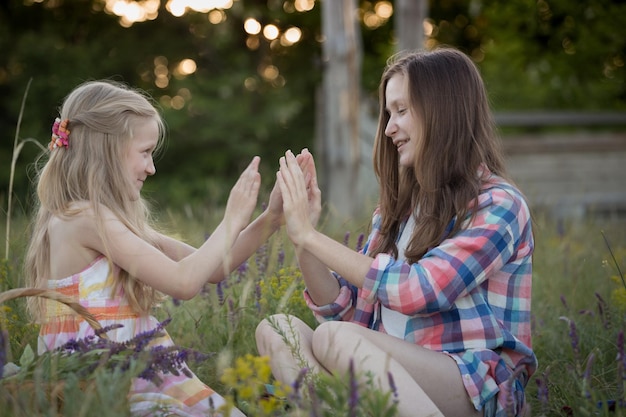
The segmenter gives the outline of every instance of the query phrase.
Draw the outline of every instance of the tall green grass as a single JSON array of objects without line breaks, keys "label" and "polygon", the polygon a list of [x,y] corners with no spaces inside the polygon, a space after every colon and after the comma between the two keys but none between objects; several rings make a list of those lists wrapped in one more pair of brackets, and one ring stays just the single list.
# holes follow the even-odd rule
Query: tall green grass
[{"label": "tall green grass", "polygon": [[[626,220],[618,218],[559,221],[539,217],[536,223],[536,245],[534,261],[533,302],[533,343],[540,363],[539,370],[528,384],[528,396],[533,416],[550,416],[621,415],[624,411],[624,384],[626,380],[623,333],[625,328],[626,290],[620,271],[626,270]],[[167,300],[156,313],[160,319],[172,318],[167,330],[178,345],[213,355],[208,360],[191,364],[192,368],[203,381],[225,395],[241,389],[245,382],[224,381],[221,377],[236,368],[237,360],[252,367],[257,354],[253,336],[255,327],[262,317],[278,312],[297,314],[314,326],[313,317],[302,301],[303,282],[295,264],[292,248],[282,231],[274,236],[244,265],[220,285],[208,285],[201,295],[187,302]],[[10,352],[17,363],[26,346],[36,347],[36,327],[28,323],[22,301],[15,301],[2,308],[5,314],[2,322],[10,341]],[[161,213],[162,220],[173,230],[192,244],[199,244],[212,229],[219,215],[217,210],[212,214],[200,209],[183,213]],[[19,269],[26,236],[16,230],[23,230],[28,220],[17,215],[10,241],[12,245],[11,256],[0,264],[0,288],[4,290],[21,286]],[[237,404],[253,415],[279,415],[276,408],[269,414],[255,407],[262,394],[263,385],[272,380],[255,378],[255,397]],[[363,221],[329,233],[354,248],[360,235],[366,232]],[[348,392],[350,383],[339,378],[333,381]],[[5,403],[0,412],[10,406],[6,397],[0,397]],[[120,401],[118,394],[110,400]],[[389,400],[388,393],[381,393]],[[334,405],[335,412],[341,407]]]},{"label": "tall green grass", "polygon": [[[528,385],[529,414],[535,416],[626,415],[626,358],[624,351],[626,288],[623,273],[626,268],[626,219],[622,217],[560,220],[538,214],[535,226],[536,242],[532,300],[533,342],[539,361],[539,369]],[[392,393],[379,392],[371,382],[355,385],[355,374],[310,381],[310,389],[285,387],[280,396],[266,396],[265,384],[273,382],[269,376],[267,363],[258,357],[254,340],[254,329],[262,318],[277,312],[296,314],[314,327],[314,319],[302,299],[303,283],[287,238],[282,230],[275,235],[226,280],[218,285],[207,285],[202,294],[190,301],[167,300],[155,313],[159,319],[172,319],[166,329],[178,346],[209,354],[209,359],[189,364],[199,377],[251,416],[306,415],[317,411],[319,415],[393,416],[395,412]],[[0,321],[5,349],[0,349],[0,357],[29,369],[16,384],[24,388],[15,391],[16,379],[5,376],[0,382],[0,416],[125,415],[124,390],[146,362],[138,358],[126,372],[99,365],[88,378],[76,371],[77,363],[72,359],[35,356],[37,326],[29,322],[23,300],[13,300],[0,307]],[[24,213],[12,213],[9,200],[9,209],[0,215],[0,235],[4,237],[4,256],[0,261],[0,291],[23,286],[21,269],[28,233],[28,216]],[[167,229],[191,244],[199,245],[219,221],[222,210],[191,207],[181,212],[161,211],[158,216]],[[340,226],[322,225],[328,234],[354,248],[367,232],[368,218]],[[50,395],[50,384],[64,395]],[[23,144],[16,141],[17,154]]]}]

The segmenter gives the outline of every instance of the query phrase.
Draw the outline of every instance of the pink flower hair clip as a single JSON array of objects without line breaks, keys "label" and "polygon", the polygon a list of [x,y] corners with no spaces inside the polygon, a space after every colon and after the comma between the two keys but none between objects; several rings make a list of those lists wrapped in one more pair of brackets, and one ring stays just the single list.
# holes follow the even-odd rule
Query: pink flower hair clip
[{"label": "pink flower hair clip", "polygon": [[70,132],[67,128],[69,121],[68,119],[61,120],[61,119],[57,117],[54,123],[52,128],[52,132],[51,141],[49,145],[49,149],[52,150],[61,147],[69,148],[69,136]]}]

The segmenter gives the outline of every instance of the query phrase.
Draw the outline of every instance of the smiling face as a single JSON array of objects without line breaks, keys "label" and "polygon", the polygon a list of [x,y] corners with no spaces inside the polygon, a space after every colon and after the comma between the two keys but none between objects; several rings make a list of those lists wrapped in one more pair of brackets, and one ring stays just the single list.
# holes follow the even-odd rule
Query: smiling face
[{"label": "smiling face", "polygon": [[408,92],[407,80],[402,73],[395,73],[389,80],[386,86],[385,94],[386,110],[389,116],[389,119],[385,128],[385,135],[392,140],[398,151],[399,165],[405,167],[412,167],[414,163],[415,155],[417,144],[416,144],[418,132],[416,119],[410,107],[410,98]]},{"label": "smiling face", "polygon": [[125,164],[127,177],[131,188],[131,199],[135,200],[139,199],[143,184],[147,177],[156,174],[156,169],[153,160],[153,153],[157,147],[159,135],[158,123],[152,119],[140,119],[135,125],[133,131],[134,136],[129,145],[125,157]]}]

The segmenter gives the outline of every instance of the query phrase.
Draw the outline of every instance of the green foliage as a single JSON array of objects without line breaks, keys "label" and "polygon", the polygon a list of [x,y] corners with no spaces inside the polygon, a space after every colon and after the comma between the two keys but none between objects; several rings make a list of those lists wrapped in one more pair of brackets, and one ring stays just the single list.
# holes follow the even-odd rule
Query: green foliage
[{"label": "green foliage", "polygon": [[[13,358],[19,357],[25,349],[30,348],[29,343],[35,339],[39,331],[39,326],[29,321],[29,317],[24,303],[17,300],[9,300],[0,306],[0,330],[4,336],[4,341],[6,345],[0,343],[0,348],[6,351],[7,358],[10,362]],[[14,267],[8,259],[0,259],[0,292],[21,286]]]},{"label": "green foliage", "polygon": [[600,0],[577,2],[565,0],[553,0],[501,2],[484,0],[479,18],[486,21],[482,46],[485,57],[481,67],[497,109],[574,109],[601,110],[626,108],[626,69],[624,65],[626,42],[621,30],[626,22],[626,3]]},{"label": "green foliage", "polygon": [[[626,263],[624,221],[597,220],[555,222],[544,220],[538,222],[533,278],[533,347],[539,360],[539,369],[528,385],[528,395],[534,416],[566,415],[569,409],[576,415],[623,415],[623,409],[618,403],[624,400],[624,333],[626,326],[624,307],[613,295],[625,291],[621,280],[616,280],[617,268],[623,268]],[[619,411],[615,414],[608,411],[609,401],[617,401]]]},{"label": "green foliage", "polygon": [[[74,355],[66,356],[55,353],[47,353],[37,357],[28,344],[18,363],[22,367],[16,374],[4,377],[0,382],[0,396],[1,400],[0,415],[18,417],[51,415],[72,416],[84,415],[113,416],[130,416],[127,398],[132,378],[138,375],[145,363],[134,361],[125,369],[110,366],[111,362],[100,361],[101,352],[93,351],[83,355]],[[87,367],[95,368],[87,376],[84,371]],[[112,357],[110,361],[115,361],[116,357]]]},{"label": "green foliage", "polygon": [[[610,415],[606,409],[597,409],[597,403],[623,399],[623,335],[626,325],[621,294],[625,290],[617,266],[623,271],[626,264],[626,231],[623,220],[554,221],[539,216],[536,221],[536,243],[533,294],[533,345],[539,360],[539,370],[528,384],[527,393],[533,415],[562,415],[564,410],[573,409],[576,415]],[[243,409],[263,406],[267,416],[274,416],[288,406],[295,416],[296,412],[318,404],[321,410],[349,410],[350,375],[341,375],[302,380],[299,398],[285,386],[272,397],[267,395],[265,384],[279,385],[268,376],[264,359],[258,357],[253,335],[255,327],[263,317],[286,310],[307,320],[313,319],[302,303],[302,282],[294,260],[293,251],[280,232],[220,286],[209,285],[199,297],[185,302],[170,300],[162,306],[158,316],[172,318],[168,331],[178,346],[191,348],[213,356],[204,362],[190,364],[194,372],[205,382]],[[164,213],[159,217],[195,244],[201,242],[219,218],[219,213],[211,213],[195,207],[185,215],[174,212]],[[21,314],[5,315],[4,323],[17,359],[36,341],[36,330],[28,327],[27,317]],[[363,409],[380,410],[379,415],[392,415],[393,393],[379,392],[365,377],[359,378],[359,396]],[[2,263],[4,288],[15,287],[16,274],[11,266],[14,261]],[[65,397],[82,394],[69,378]],[[33,416],[44,415],[40,408],[47,403],[42,399],[40,405],[30,404]],[[15,300],[10,312],[23,310],[23,301]],[[247,380],[243,368],[256,370],[255,377]],[[347,236],[343,240],[352,247],[359,244]],[[94,395],[94,404],[107,398]],[[259,402],[250,400],[250,396],[259,396]],[[308,385],[313,383],[314,391],[309,393]],[[16,260],[21,255],[13,250]],[[24,246],[14,241],[16,247]]]},{"label": "green foliage", "polygon": [[[261,168],[266,188],[272,184],[279,156],[287,149],[314,148],[315,99],[322,75],[320,1],[310,12],[293,12],[293,1],[235,2],[221,23],[211,24],[204,13],[189,13],[176,18],[167,11],[163,1],[156,19],[122,27],[117,17],[103,11],[103,1],[40,1],[8,0],[0,6],[0,110],[0,130],[5,140],[0,141],[0,166],[10,165],[10,138],[15,129],[20,103],[28,82],[32,80],[20,140],[31,137],[45,145],[49,140],[50,126],[65,95],[80,82],[91,79],[112,78],[146,90],[160,103],[169,128],[168,150],[157,163],[158,175],[148,182],[157,202],[181,209],[186,204],[224,203],[228,187],[255,153],[264,158]],[[582,2],[564,0],[537,1],[453,0],[430,3],[428,22],[433,30],[427,45],[450,44],[470,54],[480,66],[497,110],[548,109],[625,109],[626,101],[623,28],[626,17],[624,2],[597,0]],[[365,98],[375,99],[378,81],[387,57],[394,52],[393,16],[384,25],[371,29],[362,23],[363,65],[361,76]],[[299,43],[288,47],[259,38],[257,46],[246,46],[249,38],[242,28],[246,18],[254,17],[263,24],[274,23],[282,29],[295,25],[303,31]],[[35,146],[25,146],[15,173],[15,196],[28,213],[29,167],[39,150]],[[177,64],[186,57],[195,60],[198,70],[188,77],[174,74]],[[157,62],[168,70],[169,84],[156,87]],[[0,200],[6,196],[9,172],[0,169]],[[263,69],[270,65],[278,69],[277,79],[263,78]],[[379,1],[358,1],[360,8],[372,10]],[[183,108],[171,106],[171,97],[183,98]]]},{"label": "green foliage", "polygon": [[[326,417],[343,416],[378,417],[392,417],[397,415],[397,405],[394,401],[393,392],[384,392],[377,389],[371,375],[361,378],[349,372],[345,375],[334,374],[330,375],[321,375],[316,384],[314,395],[322,405],[317,408],[319,415]],[[364,379],[366,382],[358,382],[357,379]]]}]

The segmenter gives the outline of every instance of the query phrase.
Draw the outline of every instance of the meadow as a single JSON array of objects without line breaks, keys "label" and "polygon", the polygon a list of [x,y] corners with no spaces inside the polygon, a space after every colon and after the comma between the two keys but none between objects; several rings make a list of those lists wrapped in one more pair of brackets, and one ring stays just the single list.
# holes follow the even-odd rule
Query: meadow
[{"label": "meadow", "polygon": [[[22,368],[13,376],[7,367],[0,383],[0,416],[127,416],[125,393],[133,377],[146,374],[147,369],[177,372],[176,363],[183,353],[193,371],[205,382],[251,416],[395,416],[393,392],[380,392],[373,380],[357,375],[337,375],[321,378],[305,376],[288,387],[275,384],[270,374],[267,359],[257,355],[253,332],[261,318],[277,312],[296,314],[313,326],[314,320],[302,298],[303,283],[295,262],[292,247],[281,230],[227,279],[218,285],[208,285],[200,295],[189,301],[167,300],[154,312],[179,347],[177,353],[136,353],[133,343],[123,349],[97,340],[85,341],[69,355],[61,352],[36,356],[37,326],[28,321],[23,298],[7,301],[0,307],[4,352],[0,352],[1,363],[13,362]],[[536,212],[533,296],[533,345],[539,360],[539,368],[528,384],[529,416],[612,416],[625,414],[626,360],[624,349],[626,298],[626,220],[622,217],[604,217],[564,220],[552,219]],[[192,244],[199,244],[210,233],[220,211],[192,208],[181,212],[164,211],[158,216],[167,229]],[[28,218],[17,213],[11,220],[8,255],[0,261],[0,291],[22,286],[20,269],[26,241]],[[367,233],[369,218],[347,224],[322,226],[329,234],[353,248],[359,247]],[[268,395],[266,384],[273,384],[276,395]],[[3,238],[7,231],[0,228]]]}]

